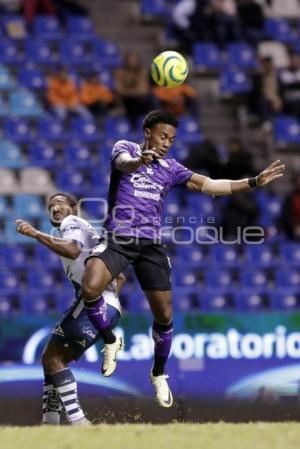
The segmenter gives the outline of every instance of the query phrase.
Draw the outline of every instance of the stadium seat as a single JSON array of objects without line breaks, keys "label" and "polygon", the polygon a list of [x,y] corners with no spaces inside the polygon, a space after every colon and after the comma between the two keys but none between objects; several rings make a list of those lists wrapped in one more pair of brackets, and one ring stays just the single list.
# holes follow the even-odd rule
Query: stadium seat
[{"label": "stadium seat", "polygon": [[26,267],[28,263],[27,248],[25,245],[14,245],[2,244],[0,250],[0,260],[2,265],[6,267],[10,270]]},{"label": "stadium seat", "polygon": [[242,94],[246,93],[250,91],[252,86],[251,82],[246,73],[238,70],[228,70],[224,71],[220,74],[219,83],[220,91],[222,95],[227,96],[227,95]]},{"label": "stadium seat", "polygon": [[17,42],[13,40],[9,40],[1,39],[0,42],[0,63],[11,65],[19,65],[23,63],[24,58],[22,54],[19,50]]},{"label": "stadium seat", "polygon": [[198,42],[193,45],[192,54],[193,52],[193,61],[195,66],[197,70],[217,70],[221,69],[224,65],[221,54],[216,44],[212,43],[202,43]]},{"label": "stadium seat", "polygon": [[277,144],[300,144],[300,123],[296,118],[292,117],[283,116],[274,120],[274,138]]},{"label": "stadium seat", "polygon": [[12,292],[11,290],[7,290],[3,289],[0,288],[0,316],[7,316],[11,314],[15,314],[17,312],[16,311],[20,312],[20,307],[18,299],[19,299],[17,295]]},{"label": "stadium seat", "polygon": [[282,260],[286,265],[291,267],[300,268],[300,244],[298,243],[286,242],[288,243],[282,243],[279,248],[280,255]]},{"label": "stadium seat", "polygon": [[[28,244],[29,240],[30,239],[26,236],[21,234],[16,231],[16,227],[14,221],[17,218],[26,218],[26,217],[18,215],[18,216],[12,214],[11,218],[7,218],[4,224],[3,235],[3,242],[7,243],[8,244],[21,244],[25,243]],[[31,239],[30,240],[30,244],[35,244],[37,240]],[[1,286],[1,282],[0,280],[0,284]]]},{"label": "stadium seat", "polygon": [[8,69],[8,68],[1,64],[0,67],[0,91],[5,91],[14,89],[16,87],[16,83],[14,77],[13,77]]},{"label": "stadium seat", "polygon": [[[7,197],[3,196],[0,196],[0,218],[2,218],[8,216],[9,212],[9,205]],[[0,175],[1,177],[1,173],[0,171]],[[1,248],[0,250],[1,252]]]},{"label": "stadium seat", "polygon": [[250,270],[242,270],[240,273],[240,280],[241,286],[245,288],[260,287],[266,287],[268,283],[268,278],[267,274],[264,270],[260,269],[252,269]]},{"label": "stadium seat", "polygon": [[22,192],[27,193],[44,194],[48,194],[54,191],[55,187],[52,181],[50,173],[46,169],[38,167],[25,167],[20,172],[20,187]]},{"label": "stadium seat", "polygon": [[[25,119],[15,118],[10,118],[5,120],[4,125],[4,129],[3,129],[5,137],[14,141],[27,144],[30,140],[32,136],[29,124]],[[19,155],[18,158],[20,157]]]},{"label": "stadium seat", "polygon": [[[34,285],[21,294],[21,306],[22,312],[31,315],[47,315],[57,311],[56,302],[56,297],[54,291],[49,288],[43,288],[42,284],[38,289],[38,285]],[[37,273],[38,276],[41,273]]]},{"label": "stadium seat", "polygon": [[263,192],[259,192],[256,196],[259,206],[261,215],[266,215],[270,217],[274,220],[278,219],[280,217],[281,211],[282,202],[279,196],[275,194],[270,194]]},{"label": "stadium seat", "polygon": [[95,143],[99,143],[101,135],[97,129],[96,123],[93,118],[90,119],[77,117],[73,119],[71,125],[71,129],[70,131],[72,138],[81,140],[85,142]]},{"label": "stadium seat", "polygon": [[41,15],[36,17],[34,21],[34,26],[33,31],[35,36],[37,40],[43,40],[56,41],[61,40],[64,36],[60,28],[59,22],[56,17],[47,15]]},{"label": "stadium seat", "polygon": [[132,133],[129,121],[127,118],[123,117],[107,117],[105,121],[104,128],[105,137],[109,139],[119,140],[126,139],[130,139]]},{"label": "stadium seat", "polygon": [[300,289],[300,275],[299,271],[295,268],[291,269],[283,269],[279,268],[275,273],[275,282],[277,287],[296,287]]},{"label": "stadium seat", "polygon": [[257,62],[255,52],[253,48],[249,44],[243,43],[237,42],[239,43],[234,43],[229,45],[227,49],[227,65],[232,68],[249,69],[255,69],[257,66]]},{"label": "stadium seat", "polygon": [[222,288],[218,289],[217,287],[213,289],[205,289],[201,291],[200,298],[200,308],[201,312],[208,313],[223,313],[232,310],[232,293],[227,290]]},{"label": "stadium seat", "polygon": [[112,67],[112,68],[121,66],[122,60],[118,47],[114,43],[97,39],[93,45],[93,59],[99,63],[104,67]]},{"label": "stadium seat", "polygon": [[142,15],[144,19],[150,19],[154,16],[166,16],[169,14],[170,10],[166,1],[167,0],[141,0],[140,5],[141,11],[141,15]]},{"label": "stadium seat", "polygon": [[84,198],[80,203],[80,213],[87,214],[87,218],[94,226],[97,222],[99,224],[103,224],[107,217],[108,208],[108,204],[106,198],[107,195],[101,195],[97,191],[98,197],[88,198]]},{"label": "stadium seat", "polygon": [[31,39],[26,42],[25,50],[26,54],[26,60],[29,62],[48,67],[51,67],[60,61],[57,55],[54,51],[51,44],[49,42],[35,39],[33,40]]},{"label": "stadium seat", "polygon": [[266,268],[274,266],[276,264],[277,260],[276,256],[271,246],[267,244],[262,244],[260,245],[246,245],[245,248],[244,259],[246,263],[253,266],[262,268],[264,267]]},{"label": "stadium seat", "polygon": [[184,266],[186,267],[180,269],[176,269],[176,267],[174,267],[172,276],[173,278],[174,284],[177,288],[177,286],[185,287],[189,287],[197,285],[198,282],[196,272],[195,274],[194,270],[187,266]]},{"label": "stadium seat", "polygon": [[64,147],[64,161],[67,166],[70,164],[74,166],[74,167],[91,168],[96,164],[99,163],[99,159],[94,156],[92,149],[83,143],[78,140],[74,140]]},{"label": "stadium seat", "polygon": [[90,39],[95,37],[95,34],[93,26],[91,19],[85,16],[69,16],[67,19],[67,31],[69,35],[69,36],[73,36],[77,39],[84,39],[82,40]]},{"label": "stadium seat", "polygon": [[8,291],[15,292],[19,285],[19,281],[17,273],[11,270],[1,270],[0,275],[0,283],[1,289],[5,289]]},{"label": "stadium seat", "polygon": [[23,117],[40,117],[44,114],[44,110],[36,96],[31,92],[24,88],[20,88],[10,93],[9,102],[10,113],[12,116]]},{"label": "stadium seat", "polygon": [[177,130],[177,136],[179,140],[181,140],[186,143],[200,143],[203,138],[202,134],[200,130],[199,125],[196,119],[188,116],[184,116],[182,117],[181,117],[179,126]]},{"label": "stadium seat", "polygon": [[273,292],[270,293],[270,306],[272,310],[277,311],[293,311],[299,309],[300,303],[300,289],[295,289],[284,288],[280,289],[277,289]]},{"label": "stadium seat", "polygon": [[176,245],[176,256],[182,264],[188,264],[189,267],[194,268],[201,268],[207,266],[207,258],[206,254],[202,245],[193,244],[195,245]]},{"label": "stadium seat", "polygon": [[81,169],[80,170],[71,169],[71,168],[69,169],[64,169],[60,171],[56,174],[56,184],[64,191],[69,191],[73,193],[73,194],[87,192],[87,183]]},{"label": "stadium seat", "polygon": [[36,288],[53,289],[56,285],[57,284],[55,275],[51,269],[46,270],[44,269],[36,269],[34,270],[29,270],[27,273],[27,284],[28,288]]},{"label": "stadium seat", "polygon": [[[0,168],[0,194],[3,195],[5,194],[10,195],[19,192],[19,184],[14,170],[5,168]],[[1,161],[0,163],[0,167],[2,165]],[[0,144],[1,146],[1,142],[0,140]]]},{"label": "stadium seat", "polygon": [[173,305],[174,311],[183,312],[187,312],[193,310],[198,310],[199,308],[200,300],[199,295],[197,291],[194,287],[181,287],[174,289],[173,296]]},{"label": "stadium seat", "polygon": [[64,129],[62,122],[56,118],[52,117],[46,117],[48,118],[43,118],[38,121],[37,130],[38,138],[44,140],[52,142],[62,142],[68,138],[68,134]]},{"label": "stadium seat", "polygon": [[18,194],[13,197],[13,213],[14,217],[19,218],[35,218],[41,217],[45,215],[45,206],[42,201],[40,196],[31,194]]},{"label": "stadium seat", "polygon": [[212,288],[216,287],[220,287],[224,288],[232,286],[234,280],[233,279],[232,273],[228,270],[219,270],[221,269],[211,270],[210,269],[205,271],[205,283],[207,287]]},{"label": "stadium seat", "polygon": [[26,159],[25,161],[24,155],[20,147],[15,143],[9,140],[5,139],[0,139],[0,149],[1,147],[0,156],[0,166],[4,168],[8,168],[17,169],[23,167],[26,163]]},{"label": "stadium seat", "polygon": [[56,168],[59,164],[59,159],[57,155],[57,151],[52,144],[47,142],[44,140],[37,140],[29,145],[28,152],[29,160],[30,164],[34,166],[38,166],[50,169]]},{"label": "stadium seat", "polygon": [[150,311],[150,307],[144,293],[139,288],[135,290],[134,290],[132,294],[128,295],[127,299],[128,303],[128,307],[129,311],[138,313],[147,311],[148,312]]},{"label": "stadium seat", "polygon": [[67,40],[61,42],[60,49],[60,59],[63,64],[73,66],[83,66],[91,63],[93,59],[91,53],[87,49],[84,42],[76,40],[71,39]]},{"label": "stadium seat", "polygon": [[236,292],[234,299],[235,307],[237,311],[242,312],[250,312],[265,309],[268,305],[268,298],[267,291],[262,289],[256,289],[258,290],[253,289],[244,289]]},{"label": "stadium seat", "polygon": [[34,249],[34,251],[33,256],[34,254],[33,264],[37,266],[37,267],[41,266],[46,270],[53,268],[60,268],[62,267],[60,257],[52,251],[44,246],[42,245],[36,245]]},{"label": "stadium seat", "polygon": [[265,23],[265,31],[267,36],[274,40],[287,44],[291,44],[295,42],[297,38],[297,34],[294,33],[292,28],[290,24],[287,19],[282,19],[268,18]]},{"label": "stadium seat", "polygon": [[211,254],[212,262],[219,266],[223,268],[226,267],[230,268],[231,267],[236,267],[240,265],[239,253],[237,248],[235,245],[215,244],[211,246]]},{"label": "stadium seat", "polygon": [[0,95],[0,118],[2,118],[7,117],[8,113],[8,106],[6,100],[2,97],[4,96]]},{"label": "stadium seat", "polygon": [[21,85],[26,88],[36,90],[45,89],[47,84],[46,81],[45,75],[43,73],[40,69],[33,66],[34,67],[24,67],[20,68],[18,76],[18,80]]},{"label": "stadium seat", "polygon": [[9,14],[1,14],[1,24],[7,35],[8,36],[15,40],[19,39],[23,39],[27,36],[25,20],[23,16],[11,13]]}]

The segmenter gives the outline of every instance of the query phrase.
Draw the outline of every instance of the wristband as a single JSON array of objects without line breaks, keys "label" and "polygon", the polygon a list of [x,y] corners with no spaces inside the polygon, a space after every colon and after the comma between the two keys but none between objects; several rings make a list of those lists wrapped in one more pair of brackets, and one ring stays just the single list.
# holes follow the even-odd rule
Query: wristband
[{"label": "wristband", "polygon": [[252,177],[254,178],[248,178],[248,184],[250,188],[258,187],[257,186],[257,177]]}]

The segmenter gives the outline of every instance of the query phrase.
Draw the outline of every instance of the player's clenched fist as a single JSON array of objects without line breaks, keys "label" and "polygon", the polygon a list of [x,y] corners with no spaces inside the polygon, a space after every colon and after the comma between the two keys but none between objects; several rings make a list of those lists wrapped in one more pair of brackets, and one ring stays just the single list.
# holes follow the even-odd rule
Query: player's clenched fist
[{"label": "player's clenched fist", "polygon": [[24,235],[35,238],[38,232],[38,230],[36,229],[31,225],[27,222],[23,220],[19,219],[17,219],[16,221],[15,219],[16,228],[17,232],[18,232]]}]

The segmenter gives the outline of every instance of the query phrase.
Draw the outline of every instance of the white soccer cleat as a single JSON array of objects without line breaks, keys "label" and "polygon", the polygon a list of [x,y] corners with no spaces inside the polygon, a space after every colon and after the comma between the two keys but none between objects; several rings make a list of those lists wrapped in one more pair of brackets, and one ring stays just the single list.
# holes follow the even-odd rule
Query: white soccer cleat
[{"label": "white soccer cleat", "polygon": [[103,376],[107,377],[111,375],[115,371],[116,367],[116,357],[118,352],[122,349],[123,349],[123,342],[122,337],[117,337],[115,342],[111,344],[105,344],[103,351],[104,353],[104,358],[102,368],[102,372]]},{"label": "white soccer cleat", "polygon": [[167,408],[172,406],[173,402],[173,397],[170,388],[169,388],[167,380],[169,376],[164,374],[159,376],[154,376],[151,372],[150,379],[152,384],[153,384],[156,391],[156,398],[160,406]]}]

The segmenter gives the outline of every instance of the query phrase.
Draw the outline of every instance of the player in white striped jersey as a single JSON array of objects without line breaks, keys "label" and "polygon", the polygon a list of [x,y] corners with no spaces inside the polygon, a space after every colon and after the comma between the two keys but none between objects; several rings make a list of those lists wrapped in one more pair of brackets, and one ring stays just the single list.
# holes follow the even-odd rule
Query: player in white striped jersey
[{"label": "player in white striped jersey", "polygon": [[[76,382],[68,364],[73,361],[79,359],[84,352],[101,337],[88,317],[81,296],[81,282],[84,269],[84,261],[94,247],[97,247],[97,251],[103,251],[106,246],[99,242],[99,236],[96,230],[85,220],[77,216],[77,201],[71,194],[57,193],[49,198],[48,209],[51,223],[59,230],[59,237],[43,233],[36,229],[24,220],[16,220],[17,231],[27,236],[34,238],[54,252],[61,256],[64,269],[75,290],[75,298],[71,306],[65,313],[63,317],[55,327],[43,353],[42,361],[45,377],[43,396],[43,424],[59,424],[62,408],[64,408],[69,423],[73,425],[85,425],[89,423],[82,410],[78,397]],[[122,312],[118,297],[118,293],[126,278],[122,275],[110,283],[104,293],[105,302],[104,306],[108,321],[112,320],[115,326]],[[118,349],[121,349],[122,343],[121,339],[117,339]]]}]

